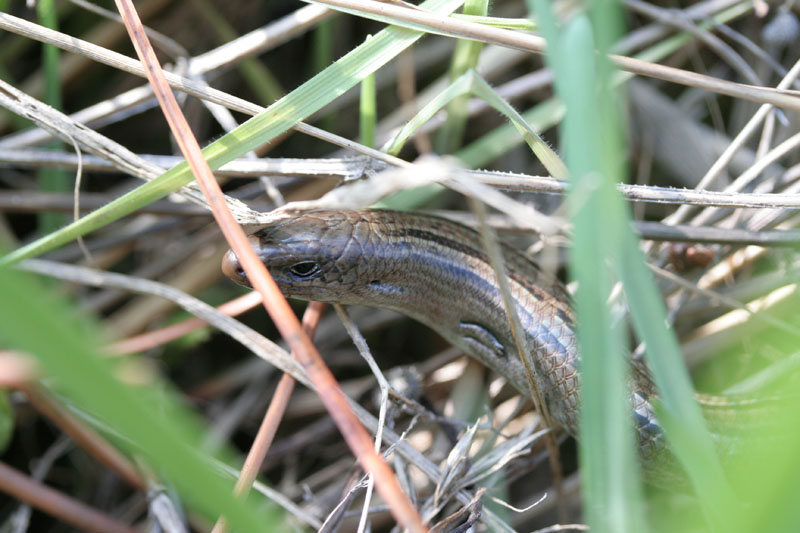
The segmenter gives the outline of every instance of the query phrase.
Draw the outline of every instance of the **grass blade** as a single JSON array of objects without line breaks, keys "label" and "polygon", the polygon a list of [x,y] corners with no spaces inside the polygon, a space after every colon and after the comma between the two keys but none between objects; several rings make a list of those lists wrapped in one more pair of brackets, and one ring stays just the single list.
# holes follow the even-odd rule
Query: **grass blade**
[{"label": "grass blade", "polygon": [[[213,170],[281,134],[341,95],[392,59],[422,36],[421,32],[390,26],[378,33],[261,113],[205,148],[203,153]],[[42,254],[131,213],[142,206],[164,197],[193,179],[187,165],[182,163],[150,182],[128,193],[98,210],[63,228],[14,251],[0,259],[0,265],[7,265]],[[461,5],[462,0],[428,0],[421,7],[440,13],[449,13]]]},{"label": "grass blade", "polygon": [[187,501],[209,518],[224,513],[240,531],[262,531],[266,524],[276,524],[276,514],[256,510],[252,503],[238,501],[232,497],[233,481],[213,468],[201,446],[201,426],[194,416],[180,406],[162,386],[133,388],[115,379],[113,363],[99,355],[96,331],[93,325],[78,317],[66,302],[53,296],[30,276],[7,268],[0,268],[0,293],[15,305],[0,305],[0,339],[12,348],[35,355],[44,370],[56,378],[55,387],[68,396],[82,409],[98,418],[118,433],[118,443],[130,453],[142,455],[157,472],[176,486]]},{"label": "grass blade", "polygon": [[576,16],[562,29],[558,28],[545,0],[533,0],[537,16],[548,42],[549,61],[555,77],[555,88],[567,111],[562,127],[565,154],[573,185],[569,201],[574,226],[574,245],[570,260],[570,272],[580,285],[575,301],[578,318],[578,340],[581,351],[582,385],[581,437],[579,445],[587,521],[593,531],[637,532],[645,529],[638,458],[627,396],[627,377],[622,328],[614,322],[607,303],[613,286],[613,271],[609,262],[619,251],[618,233],[624,211],[610,211],[617,181],[622,179],[621,139],[618,118],[609,112],[616,111],[609,92],[598,89],[607,85],[606,71],[598,64],[605,55],[595,53],[594,29],[585,14]]}]

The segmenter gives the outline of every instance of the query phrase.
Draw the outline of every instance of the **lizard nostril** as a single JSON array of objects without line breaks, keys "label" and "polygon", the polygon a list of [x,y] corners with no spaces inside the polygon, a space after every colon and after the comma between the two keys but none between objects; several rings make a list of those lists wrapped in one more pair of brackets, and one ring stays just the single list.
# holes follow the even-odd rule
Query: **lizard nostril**
[{"label": "lizard nostril", "polygon": [[224,274],[235,281],[239,282],[245,280],[245,275],[237,256],[232,250],[229,250],[223,258],[221,267]]},{"label": "lizard nostril", "polygon": [[[221,269],[225,275],[237,283],[244,286],[251,287],[246,274],[243,269],[239,259],[233,250],[229,250],[224,256],[222,260]],[[258,251],[260,247],[260,239],[254,235],[249,235],[248,240],[251,247],[256,251]]]}]

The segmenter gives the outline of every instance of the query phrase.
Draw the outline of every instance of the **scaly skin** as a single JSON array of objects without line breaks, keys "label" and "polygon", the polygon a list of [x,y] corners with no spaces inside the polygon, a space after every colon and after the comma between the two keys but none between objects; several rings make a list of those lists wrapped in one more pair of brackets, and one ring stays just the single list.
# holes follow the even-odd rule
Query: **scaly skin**
[{"label": "scaly skin", "polygon": [[[407,315],[435,329],[441,336],[509,380],[522,394],[532,394],[514,341],[493,270],[481,247],[479,234],[469,228],[440,218],[389,211],[325,211],[310,212],[270,225],[250,237],[251,243],[285,295],[300,299],[388,308]],[[533,262],[512,248],[503,245],[504,263],[516,309],[522,324],[534,366],[537,383],[554,421],[575,437],[578,432],[580,376],[574,317],[569,296],[560,282],[545,275]],[[630,385],[630,397],[641,457],[647,464],[664,455],[665,441],[649,399],[654,396],[654,387],[645,368],[637,362]],[[250,286],[234,254],[230,251],[223,262],[224,273],[239,283]]]}]

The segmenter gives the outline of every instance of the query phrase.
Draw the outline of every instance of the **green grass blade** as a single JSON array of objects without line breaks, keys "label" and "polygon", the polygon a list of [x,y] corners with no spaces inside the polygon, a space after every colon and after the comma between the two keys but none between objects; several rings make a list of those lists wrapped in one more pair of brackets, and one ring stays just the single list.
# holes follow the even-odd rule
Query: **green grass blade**
[{"label": "green grass blade", "polygon": [[362,81],[361,86],[359,110],[359,120],[360,142],[366,146],[371,147],[375,147],[375,135],[377,119],[377,102],[375,80],[374,75],[369,75]]},{"label": "green grass blade", "polygon": [[454,13],[450,17],[470,22],[472,22],[500,28],[516,30],[535,31],[538,29],[538,25],[529,19],[495,17],[489,16],[478,16],[474,15]]},{"label": "green grass blade", "polygon": [[0,267],[0,292],[6,301],[15,304],[0,306],[0,342],[9,347],[34,355],[47,375],[54,376],[54,387],[74,401],[77,406],[101,420],[118,434],[120,443],[126,446],[129,453],[143,456],[163,480],[174,485],[189,504],[212,521],[221,513],[228,517],[235,530],[257,532],[279,526],[274,509],[267,513],[233,497],[233,480],[214,469],[200,445],[202,433],[198,419],[175,402],[163,387],[130,387],[114,377],[114,363],[99,354],[97,340],[99,336],[92,324],[77,315],[64,300],[56,298],[30,275]]},{"label": "green grass blade", "polygon": [[[487,165],[516,146],[522,141],[519,137],[517,128],[512,124],[506,124],[497,128],[453,154],[469,168],[479,168]],[[564,116],[564,107],[561,101],[556,97],[551,97],[521,114],[523,121],[536,131],[544,131],[558,124]]]},{"label": "green grass blade", "polygon": [[399,154],[402,149],[416,130],[420,128],[438,112],[448,104],[461,95],[469,94],[471,88],[472,70],[455,80],[444,90],[439,93],[429,102],[419,110],[383,148],[384,152],[394,155]]},{"label": "green grass blade", "polygon": [[425,206],[441,196],[442,192],[447,189],[436,183],[407,189],[398,192],[382,200],[371,206],[373,208],[382,209],[405,210],[409,210]]},{"label": "green grass blade", "polygon": [[[462,95],[451,101],[447,107],[447,119],[438,134],[436,142],[436,151],[441,154],[450,153],[457,149],[461,145],[468,117],[467,112],[468,95]],[[449,76],[452,83],[468,71],[476,67],[483,46],[480,42],[458,39],[451,63]],[[464,5],[463,14],[485,17],[488,13],[488,0],[466,0]]]},{"label": "green grass blade", "polygon": [[566,168],[560,158],[550,146],[540,137],[535,128],[528,123],[510,104],[500,97],[488,83],[474,70],[469,70],[428,103],[410,120],[404,126],[386,146],[385,151],[391,154],[397,154],[415,131],[434,116],[437,112],[450,103],[466,95],[472,94],[484,100],[499,112],[508,118],[515,129],[528,144],[533,152],[551,174],[555,177],[561,179],[566,178]]},{"label": "green grass blade", "polygon": [[[336,13],[333,17],[325,19],[316,25],[312,33],[312,50],[310,63],[311,67],[310,74],[315,74],[325,69],[333,62],[334,58],[333,53],[335,48],[334,43],[335,25],[341,24],[341,20],[335,18],[340,16]],[[318,126],[329,131],[336,131],[337,119],[338,114],[335,110],[322,116],[318,123]]]},{"label": "green grass blade", "polygon": [[15,426],[15,413],[10,400],[10,391],[4,388],[0,390],[0,455],[5,452],[14,434]]},{"label": "green grass blade", "polygon": [[[422,36],[421,32],[393,26],[383,30],[256,116],[205,148],[203,152],[213,170],[281,134],[341,95],[392,59]],[[113,201],[102,208],[63,228],[14,251],[0,259],[0,265],[6,265],[44,253],[133,212],[137,209],[169,194],[193,180],[187,164],[182,163],[150,182]],[[421,5],[425,9],[445,14],[460,7],[462,0],[429,0]]]},{"label": "green grass blade", "polygon": [[[649,271],[644,264],[642,254],[638,247],[638,240],[627,230],[624,234],[619,266],[629,305],[635,331],[647,346],[646,355],[660,394],[661,417],[673,451],[682,463],[709,517],[720,527],[727,527],[734,523],[738,507],[737,500],[727,481],[715,449],[714,444],[700,409],[694,398],[694,390],[676,338],[667,326],[666,309]],[[677,420],[679,424],[668,424]]]},{"label": "green grass blade", "polygon": [[[42,67],[44,83],[44,96],[43,101],[55,109],[63,109],[60,79],[60,50],[54,46],[42,43]],[[67,192],[70,188],[68,174],[60,169],[44,168],[37,171],[39,187],[42,192],[59,193]],[[37,3],[37,14],[40,24],[46,28],[58,30],[58,18],[55,5],[53,0],[42,0]],[[63,213],[44,212],[38,214],[39,231],[44,234],[54,231],[66,223],[67,219]],[[63,145],[59,142],[54,142],[47,146],[52,149],[63,149]]]},{"label": "green grass blade", "polygon": [[[663,400],[666,435],[674,452],[683,463],[713,525],[720,528],[728,522],[735,500],[722,472],[708,431],[693,397],[693,391],[675,339],[666,326],[666,315],[658,292],[645,266],[635,238],[630,231],[630,220],[627,208],[613,186],[624,176],[624,146],[621,140],[618,113],[610,88],[614,73],[604,54],[616,37],[616,4],[597,0],[592,7],[593,25],[578,16],[559,32],[544,0],[535,0],[540,22],[546,32],[558,93],[568,109],[564,122],[565,151],[575,183],[570,197],[575,219],[575,245],[571,265],[580,285],[577,298],[584,372],[584,410],[582,417],[581,457],[587,470],[585,503],[590,515],[589,524],[602,531],[641,530],[641,508],[624,505],[625,496],[627,482],[620,484],[621,476],[604,467],[607,463],[624,464],[617,450],[608,447],[623,442],[611,432],[626,431],[618,425],[617,408],[601,396],[611,394],[612,389],[602,389],[600,385],[619,386],[619,376],[610,377],[611,371],[601,367],[610,363],[608,354],[599,354],[592,348],[603,345],[603,326],[596,324],[606,312],[601,299],[595,299],[593,307],[583,301],[603,294],[582,294],[587,286],[596,287],[602,266],[609,263],[623,281],[636,331],[648,346],[648,357]],[[598,32],[597,54],[591,43],[583,42],[593,29]],[[603,420],[604,428],[598,426],[598,417]],[[598,453],[597,447],[605,448],[604,453]],[[596,409],[606,401],[604,410]],[[596,363],[605,356],[606,363]],[[598,78],[591,79],[593,69]],[[589,252],[596,248],[596,257]]]},{"label": "green grass blade", "polygon": [[560,157],[542,138],[535,127],[528,123],[524,116],[520,115],[508,102],[501,98],[493,88],[481,77],[475,74],[473,81],[473,93],[484,100],[509,119],[512,124],[547,170],[556,179],[567,179],[567,169]]},{"label": "green grass blade", "polygon": [[[471,169],[485,166],[517,146],[520,140],[513,124],[506,124],[477,139],[457,152],[455,156]],[[560,122],[564,113],[564,106],[557,97],[551,97],[522,113],[524,120],[536,131],[545,131]],[[692,40],[692,36],[685,33],[679,33],[656,44],[635,55],[637,59],[653,62],[659,61],[673,53]],[[751,2],[741,2],[721,12],[711,21],[706,21],[698,25],[702,28],[707,28],[716,23],[726,23],[753,9]],[[616,79],[621,82],[630,78],[630,73],[618,72]]]},{"label": "green grass blade", "polygon": [[571,215],[574,222],[574,244],[570,259],[570,272],[580,285],[575,301],[578,318],[578,339],[581,352],[582,388],[579,453],[584,490],[583,495],[587,521],[594,532],[637,532],[645,530],[640,473],[635,439],[630,416],[630,405],[625,393],[628,385],[622,327],[615,324],[608,305],[614,279],[609,261],[620,251],[619,226],[624,218],[624,211],[612,209],[616,183],[622,179],[621,131],[614,103],[608,91],[599,90],[609,79],[600,64],[602,53],[595,53],[595,29],[585,15],[574,16],[563,29],[558,29],[546,0],[534,0],[535,11],[548,43],[548,61],[554,73],[556,91],[567,110],[562,126],[563,149],[571,175],[573,187],[569,198]]}]

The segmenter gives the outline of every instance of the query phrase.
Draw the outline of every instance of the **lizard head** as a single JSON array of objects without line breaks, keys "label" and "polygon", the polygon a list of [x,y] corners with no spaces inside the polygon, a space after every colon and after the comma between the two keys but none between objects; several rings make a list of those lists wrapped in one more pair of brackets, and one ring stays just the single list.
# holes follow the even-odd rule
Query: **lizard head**
[{"label": "lizard head", "polygon": [[[249,237],[250,244],[268,269],[283,293],[288,296],[308,300],[346,302],[346,295],[352,293],[360,279],[359,271],[363,264],[361,260],[362,250],[355,235],[359,230],[359,225],[368,224],[356,211],[321,211],[306,212],[298,216],[276,222],[263,228]],[[235,253],[231,250],[223,257],[222,268],[224,274],[240,284],[248,287],[252,286]]]}]

